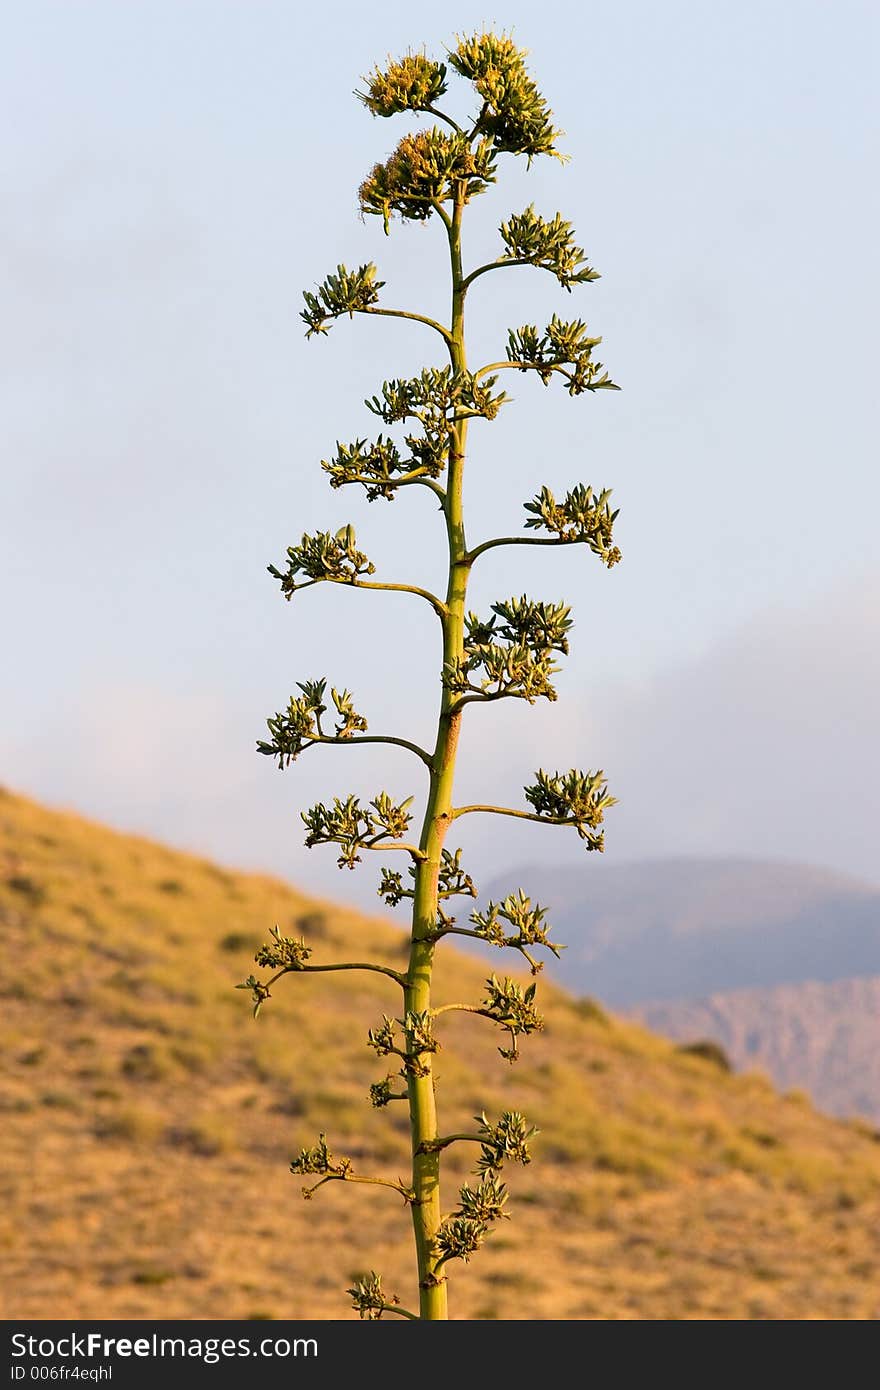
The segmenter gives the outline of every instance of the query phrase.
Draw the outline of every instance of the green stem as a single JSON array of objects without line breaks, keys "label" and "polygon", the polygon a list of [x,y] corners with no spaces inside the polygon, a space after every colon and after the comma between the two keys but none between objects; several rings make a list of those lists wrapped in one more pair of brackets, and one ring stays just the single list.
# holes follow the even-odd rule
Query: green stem
[{"label": "green stem", "polygon": [[367,962],[348,962],[344,963],[332,963],[320,965],[302,965],[285,968],[268,981],[269,986],[285,974],[320,973],[348,970],[368,971],[385,975],[392,979],[402,987],[405,987],[405,976],[389,967]]},{"label": "green stem", "polygon": [[450,117],[438,108],[432,105],[428,105],[423,109],[449,125],[458,133],[462,133],[460,125],[454,119]]},{"label": "green stem", "polygon": [[359,580],[349,581],[352,587],[374,590],[411,593],[426,600],[442,620],[445,613],[445,606],[432,593],[417,586],[404,584],[386,583]]},{"label": "green stem", "polygon": [[[428,487],[436,493],[442,500],[445,494],[441,486],[430,477],[425,467],[419,467],[411,470],[407,473],[391,477],[387,480],[389,485],[396,490],[403,487],[419,485]],[[360,484],[366,487],[371,487],[377,485],[378,479],[371,476],[351,473],[346,475],[344,480],[345,484]]]},{"label": "green stem", "polygon": [[433,1009],[432,1013],[435,1018],[445,1013],[455,1011],[476,1014],[490,1018],[494,1021],[498,1021],[495,1015],[485,1008],[477,1005],[458,1003],[450,1003]]},{"label": "green stem", "polygon": [[373,1177],[357,1175],[350,1173],[328,1173],[312,1186],[302,1188],[303,1196],[307,1199],[311,1199],[318,1190],[327,1183],[338,1181],[380,1186],[394,1190],[402,1196],[406,1202],[412,1201],[412,1192],[399,1182]]},{"label": "green stem", "polygon": [[[406,843],[391,843],[378,841],[372,842],[361,842],[359,847],[372,851],[383,853],[395,851],[401,851],[410,854],[414,862],[421,863],[425,857],[423,852],[419,847]],[[566,824],[569,822],[557,822]]]},{"label": "green stem", "polygon": [[343,585],[351,588],[409,593],[422,598],[429,603],[437,615],[442,621],[446,613],[445,605],[433,594],[417,586],[399,583],[385,583],[361,580],[355,577],[343,577],[331,575],[323,575],[293,586],[291,592],[301,592],[320,583],[331,583]]},{"label": "green stem", "polygon": [[463,288],[465,292],[475,280],[491,270],[510,267],[534,265],[534,261],[524,258],[502,257],[492,262],[481,265],[469,274],[464,282]]},{"label": "green stem", "polygon": [[443,337],[448,346],[451,346],[451,336],[448,330],[437,321],[413,312],[375,307],[370,307],[356,311],[361,313],[380,316],[387,316],[414,321],[430,327]]},{"label": "green stem", "polygon": [[[525,943],[514,938],[506,938],[498,942],[489,942],[485,934],[470,929],[448,926],[436,932],[436,939],[439,940],[448,935],[460,935],[481,941],[485,944],[491,944],[515,950],[521,953],[528,962],[533,974],[539,973],[543,967],[541,962],[537,961],[526,948]],[[539,943],[545,945],[552,950],[548,943]]]},{"label": "green stem", "polygon": [[[413,898],[411,948],[404,1008],[415,1013],[430,1012],[433,959],[439,906],[438,880],[442,847],[451,820],[454,777],[461,713],[455,710],[450,692],[443,688],[427,803],[420,841],[423,858],[417,865]],[[441,1272],[435,1241],[442,1217],[440,1198],[440,1152],[432,1055],[424,1054],[419,1076],[411,1073],[407,1077],[413,1161],[412,1188],[415,1194],[412,1211],[419,1280],[420,1318],[440,1321],[448,1317],[446,1275]],[[469,567],[462,511],[462,478],[468,421],[456,420],[453,426],[450,443],[446,494],[443,504],[449,555],[447,592],[442,617],[444,663],[456,660],[463,653],[465,605]],[[461,221],[464,203],[463,191],[456,196],[451,218],[444,219],[449,243],[452,287],[451,337],[450,354],[454,371],[466,371],[463,278],[461,260]]]},{"label": "green stem", "polygon": [[483,553],[493,548],[501,546],[522,545],[555,546],[573,544],[584,541],[587,537],[579,536],[567,537],[563,536],[551,537],[529,537],[516,536],[491,539],[482,543],[471,551],[468,558],[471,563]]},{"label": "green stem", "polygon": [[517,359],[513,361],[509,359],[484,365],[474,375],[474,379],[478,380],[489,374],[504,370],[536,371],[550,373],[559,372],[570,381],[572,375],[565,369],[571,366],[571,363],[562,363],[558,362],[550,363],[528,362]]},{"label": "green stem", "polygon": [[394,736],[362,735],[345,738],[322,736],[309,741],[304,747],[303,752],[307,747],[318,746],[331,746],[348,747],[363,744],[374,744],[379,743],[399,746],[415,754],[430,769],[431,763],[430,756],[423,748],[408,740]]},{"label": "green stem", "polygon": [[432,1150],[439,1151],[457,1142],[472,1142],[482,1144],[484,1141],[481,1136],[464,1133],[439,1137],[431,1143]]},{"label": "green stem", "polygon": [[382,1312],[387,1312],[395,1314],[406,1319],[419,1320],[419,1315],[412,1312],[400,1306],[392,1304],[383,1304],[378,1307],[377,1311]]},{"label": "green stem", "polygon": [[457,808],[451,812],[451,819],[455,819],[466,814],[478,813],[488,813],[518,818],[547,825],[562,826],[575,826],[580,823],[573,818],[552,817],[499,806],[478,804]]}]

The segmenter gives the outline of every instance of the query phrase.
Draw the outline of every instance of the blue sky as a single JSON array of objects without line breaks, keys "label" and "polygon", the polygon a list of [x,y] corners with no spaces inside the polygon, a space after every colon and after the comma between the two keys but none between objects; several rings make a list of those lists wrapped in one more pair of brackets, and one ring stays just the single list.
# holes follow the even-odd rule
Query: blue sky
[{"label": "blue sky", "polygon": [[[609,574],[581,552],[493,552],[473,586],[475,607],[519,591],[572,601],[576,626],[557,706],[475,712],[462,746],[462,796],[520,801],[520,788],[538,764],[604,766],[622,803],[609,820],[609,856],[744,852],[820,862],[876,880],[878,647],[876,324],[877,314],[878,11],[874,5],[780,3],[557,6],[544,18],[517,0],[497,13],[455,3],[442,23],[405,5],[304,7],[265,3],[32,3],[8,13],[0,62],[2,187],[0,545],[5,663],[0,778],[25,792],[246,865],[270,866],[319,891],[374,902],[374,874],[337,875],[331,851],[303,851],[298,809],[333,792],[419,791],[419,766],[366,751],[312,753],[282,777],[252,748],[296,680],[323,674],[354,690],[374,729],[429,739],[438,661],[434,628],[413,599],[317,590],[286,606],[264,568],[305,531],[351,522],[384,578],[439,583],[443,538],[424,498],[372,504],[328,489],[318,460],[372,426],[362,398],[437,356],[423,329],[374,320],[341,325],[323,342],[302,339],[299,295],[338,263],[377,260],[389,303],[443,313],[448,274],[436,227],[382,229],[357,218],[355,187],[408,126],[371,119],[350,94],[377,59],[489,23],[513,28],[563,129],[571,164],[506,162],[499,187],[473,205],[466,252],[473,263],[496,244],[498,222],[527,203],[570,218],[602,279],[570,298],[538,271],[486,277],[472,301],[471,363],[496,356],[510,326],[568,310],[587,317],[622,393],[573,400],[523,377],[499,423],[473,431],[467,503],[472,538],[519,527],[522,504],[544,481],[557,490],[581,480],[614,487],[624,563]],[[567,859],[578,853],[565,834],[478,819],[466,844],[486,875],[524,858]]]}]

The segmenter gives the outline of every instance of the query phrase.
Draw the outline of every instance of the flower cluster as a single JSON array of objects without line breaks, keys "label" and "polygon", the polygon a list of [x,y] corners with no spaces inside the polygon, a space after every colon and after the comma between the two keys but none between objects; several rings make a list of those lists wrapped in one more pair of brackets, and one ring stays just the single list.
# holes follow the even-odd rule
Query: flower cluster
[{"label": "flower cluster", "polygon": [[338,265],[336,274],[330,274],[318,288],[317,294],[306,291],[303,296],[307,307],[299,315],[307,326],[306,337],[328,333],[328,323],[347,313],[351,317],[357,312],[365,312],[378,302],[380,289],[384,287],[385,282],[376,280],[377,271],[374,264],[368,263],[351,272],[343,265]]},{"label": "flower cluster", "polygon": [[580,320],[564,321],[555,314],[543,332],[539,333],[534,325],[525,325],[508,333],[507,360],[524,370],[536,370],[544,385],[548,384],[553,372],[559,372],[568,383],[569,394],[573,396],[602,389],[618,390],[601,363],[592,361],[592,350],[602,342],[601,337],[589,337],[585,323]]},{"label": "flower cluster", "polygon": [[619,512],[610,508],[611,489],[603,489],[595,495],[591,486],[579,484],[558,503],[550,489],[544,486],[533,500],[524,504],[524,509],[531,514],[525,523],[525,529],[544,529],[552,533],[563,543],[586,543],[609,569],[621,560],[621,552],[612,540],[613,526]]},{"label": "flower cluster", "polygon": [[391,62],[385,70],[377,68],[366,79],[367,91],[355,93],[373,115],[387,117],[407,110],[418,111],[426,110],[444,95],[447,89],[445,81],[447,70],[444,64],[432,61],[423,53],[409,53],[402,58]]},{"label": "flower cluster", "polygon": [[537,1127],[530,1127],[522,1114],[516,1110],[503,1113],[496,1125],[491,1124],[483,1113],[476,1118],[480,1126],[480,1136],[482,1143],[481,1153],[477,1166],[477,1172],[482,1173],[500,1170],[506,1161],[514,1161],[526,1166],[532,1160],[527,1142],[538,1133]]},{"label": "flower cluster", "polygon": [[475,140],[460,131],[448,132],[435,126],[430,129],[405,135],[386,162],[376,164],[359,188],[359,202],[362,213],[381,216],[386,233],[393,213],[408,221],[426,221],[439,205],[459,195],[466,202],[486,189],[495,179],[493,140],[489,135]]},{"label": "flower cluster", "polygon": [[604,846],[604,832],[599,830],[606,809],[616,804],[616,799],[608,793],[604,772],[600,770],[587,774],[572,768],[567,774],[549,774],[540,769],[536,774],[536,784],[525,789],[526,800],[533,806],[536,814],[553,822],[575,826],[579,836],[585,841],[587,850],[602,850]]},{"label": "flower cluster", "polygon": [[436,1233],[435,1246],[438,1257],[437,1268],[453,1258],[468,1262],[471,1256],[482,1244],[494,1223],[506,1217],[507,1187],[498,1179],[498,1172],[508,1160],[528,1164],[531,1160],[527,1142],[538,1130],[530,1127],[519,1112],[505,1112],[496,1124],[491,1124],[483,1113],[476,1118],[480,1127],[481,1153],[476,1169],[479,1180],[476,1188],[464,1183],[459,1192],[459,1205],[453,1213],[443,1219]]},{"label": "flower cluster", "polygon": [[518,48],[508,35],[485,32],[462,38],[448,56],[451,64],[459,74],[472,82],[484,104],[475,127],[490,137],[495,150],[534,157],[543,154],[558,156],[556,141],[561,132],[552,125],[552,113],[526,68],[524,50]]},{"label": "flower cluster", "polygon": [[290,1172],[295,1175],[328,1175],[342,1178],[351,1172],[352,1160],[344,1157],[335,1161],[326,1141],[326,1135],[321,1133],[316,1146],[302,1149],[299,1155],[290,1162]]},{"label": "flower cluster", "polygon": [[255,954],[255,963],[261,967],[289,971],[302,970],[312,953],[311,947],[306,946],[304,939],[299,940],[281,935],[279,927],[275,925],[270,931],[270,942],[262,945]]},{"label": "flower cluster", "polygon": [[383,1108],[394,1100],[407,1100],[406,1092],[394,1091],[395,1075],[389,1074],[382,1081],[372,1084],[369,1089],[369,1096],[371,1104],[376,1109]]},{"label": "flower cluster", "polygon": [[448,366],[441,368],[424,368],[415,378],[390,380],[383,383],[380,394],[365,401],[367,408],[388,424],[416,420],[423,428],[426,443],[407,436],[406,443],[426,466],[430,461],[445,458],[453,428],[458,421],[475,417],[493,420],[507,399],[505,392],[492,393],[498,378],[490,376],[482,380],[465,371],[456,372]]},{"label": "flower cluster", "polygon": [[568,654],[568,633],[573,625],[567,605],[532,601],[524,596],[492,604],[492,616],[484,621],[471,612],[467,617],[463,656],[444,666],[443,679],[448,688],[457,693],[493,698],[507,696],[525,699],[530,703],[541,697],[554,701],[557,695],[550,678],[559,668],[554,659],[555,653]]},{"label": "flower cluster", "polygon": [[[489,902],[485,912],[474,911],[469,920],[476,926],[478,934],[491,945],[522,950],[530,961],[534,974],[540,968],[522,948],[534,945],[545,947],[558,957],[562,948],[549,940],[547,934],[551,928],[544,921],[546,909],[537,904],[533,907],[530,899],[521,889],[515,894],[511,894],[500,903]],[[516,929],[513,934],[505,933],[503,922]]]},{"label": "flower cluster", "polygon": [[[368,1044],[381,1057],[396,1055],[402,1059],[403,1065],[399,1075],[406,1077],[427,1075],[427,1069],[420,1059],[425,1055],[438,1051],[440,1045],[434,1034],[434,1018],[430,1010],[417,1012],[408,1010],[403,1018],[393,1019],[385,1015],[378,1027],[369,1029]],[[380,1107],[394,1098],[390,1091],[391,1077],[386,1077],[385,1081],[371,1087],[371,1099],[374,1106]],[[398,1045],[399,1030],[403,1030],[402,1046]]]},{"label": "flower cluster", "polygon": [[346,690],[331,689],[331,696],[336,712],[333,735],[326,734],[320,721],[327,710],[325,699],[327,681],[323,678],[317,681],[297,683],[301,696],[292,696],[285,711],[278,712],[266,721],[271,739],[258,741],[257,748],[260,753],[277,758],[280,769],[288,766],[307,748],[318,742],[350,739],[357,733],[367,731],[367,720],[355,710],[351,693]]},{"label": "flower cluster", "polygon": [[322,843],[334,843],[340,845],[339,867],[353,868],[360,859],[358,848],[375,849],[378,844],[387,838],[396,840],[402,837],[410,822],[411,816],[408,809],[412,802],[412,796],[398,805],[384,791],[364,807],[357,796],[349,795],[344,801],[337,797],[330,808],[321,802],[300,815],[308,831],[305,842],[307,848]]},{"label": "flower cluster", "polygon": [[370,1271],[354,1281],[354,1285],[345,1291],[352,1297],[352,1307],[357,1311],[362,1320],[380,1320],[383,1312],[398,1305],[400,1301],[398,1295],[386,1295],[382,1289],[381,1276],[374,1271]]},{"label": "flower cluster", "polygon": [[[473,880],[461,867],[461,848],[452,852],[444,848],[441,852],[441,860],[438,872],[438,898],[442,901],[454,896],[466,896],[474,898],[478,895]],[[414,888],[405,888],[400,872],[383,869],[378,892],[388,906],[396,906],[405,898],[411,899],[414,895]],[[410,866],[408,872],[410,878],[415,884],[416,872],[414,866]]]},{"label": "flower cluster", "polygon": [[504,392],[494,392],[497,377],[478,380],[468,372],[455,372],[450,368],[425,368],[415,378],[384,381],[380,393],[364,401],[368,409],[388,424],[416,421],[422,432],[411,431],[404,436],[405,454],[392,438],[381,435],[375,440],[358,439],[347,445],[337,441],[335,457],[320,462],[335,489],[354,483],[363,486],[368,500],[393,500],[398,489],[425,479],[437,480],[445,469],[453,433],[459,421],[476,417],[493,420],[507,398]]},{"label": "flower cluster", "polygon": [[486,982],[487,993],[484,1014],[504,1027],[511,1034],[511,1048],[498,1048],[502,1057],[512,1063],[518,1059],[517,1037],[521,1034],[526,1035],[543,1029],[544,1021],[533,1005],[537,986],[533,983],[524,989],[519,983],[506,977],[501,983],[494,974]]},{"label": "flower cluster", "polygon": [[[327,532],[320,532],[313,535],[304,534],[299,546],[287,548],[287,569],[283,572],[273,565],[268,566],[269,573],[280,582],[282,594],[289,600],[294,592],[310,583],[325,581],[349,583],[356,583],[360,577],[374,573],[375,567],[362,552],[357,549],[355,531],[351,525],[345,525],[334,534]],[[305,576],[302,583],[296,582],[299,575]]]},{"label": "flower cluster", "polygon": [[426,461],[418,462],[414,457],[404,458],[393,440],[380,435],[373,443],[361,438],[346,446],[337,441],[337,452],[333,459],[321,461],[321,467],[329,475],[331,488],[339,488],[352,483],[358,483],[365,487],[367,499],[371,501],[382,498],[391,502],[398,487],[417,476],[438,477],[443,465],[443,455],[431,450]]},{"label": "flower cluster", "polygon": [[[259,947],[254,958],[256,964],[264,968],[275,970],[282,974],[304,969],[312,953],[312,949],[306,945],[303,938],[297,939],[281,935],[277,923],[270,931],[270,941]],[[258,1017],[262,1004],[271,997],[269,984],[258,979],[251,973],[247,979],[235,987],[251,991],[254,1007],[254,1017]]]},{"label": "flower cluster", "polygon": [[592,282],[601,276],[587,264],[583,249],[575,244],[572,225],[557,212],[552,220],[548,221],[536,214],[532,203],[520,214],[514,214],[498,229],[506,248],[504,259],[526,263],[548,271],[555,276],[561,286],[570,292],[573,285]]},{"label": "flower cluster", "polygon": [[451,1259],[460,1259],[467,1264],[471,1255],[481,1246],[493,1223],[509,1216],[504,1210],[508,1195],[506,1185],[498,1180],[495,1172],[486,1172],[475,1189],[466,1183],[459,1189],[459,1208],[441,1222],[436,1235],[436,1248],[440,1256],[439,1265]]},{"label": "flower cluster", "polygon": [[253,1015],[255,1019],[259,1016],[261,1006],[271,995],[269,986],[256,978],[252,972],[245,981],[235,986],[238,989],[244,989],[251,992],[253,1004]]}]

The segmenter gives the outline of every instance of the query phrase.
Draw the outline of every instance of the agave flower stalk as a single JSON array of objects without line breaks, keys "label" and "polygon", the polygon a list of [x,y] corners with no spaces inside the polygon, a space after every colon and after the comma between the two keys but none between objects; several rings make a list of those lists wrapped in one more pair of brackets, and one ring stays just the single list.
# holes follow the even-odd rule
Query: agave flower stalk
[{"label": "agave flower stalk", "polygon": [[[542,909],[519,890],[458,925],[449,900],[477,896],[473,880],[447,842],[456,822],[468,814],[489,813],[574,829],[588,851],[602,850],[604,813],[614,802],[602,771],[537,772],[522,807],[454,804],[454,784],[460,731],[469,705],[507,699],[556,700],[552,678],[568,648],[573,621],[567,604],[518,596],[500,598],[484,616],[468,610],[468,581],[483,555],[497,547],[582,545],[609,570],[619,561],[609,490],[581,483],[558,499],[545,483],[525,507],[524,535],[498,536],[471,545],[466,533],[462,489],[471,419],[494,420],[509,399],[499,384],[508,371],[536,377],[545,386],[559,378],[571,396],[618,389],[594,354],[601,341],[580,318],[510,328],[499,360],[471,368],[466,345],[466,304],[491,275],[527,265],[550,273],[565,292],[598,279],[567,220],[539,215],[532,205],[501,223],[498,256],[467,271],[463,263],[462,224],[470,202],[496,182],[502,157],[560,157],[552,114],[527,69],[525,55],[507,35],[486,32],[460,37],[443,62],[415,52],[370,73],[358,97],[380,119],[406,112],[429,122],[404,135],[389,158],[372,169],[358,189],[361,212],[380,217],[388,233],[393,221],[438,223],[450,272],[449,322],[385,304],[376,266],[340,267],[305,297],[306,336],[324,336],[338,319],[356,314],[413,320],[438,337],[443,364],[424,366],[411,378],[385,381],[365,407],[385,428],[375,439],[340,443],[322,465],[332,488],[361,487],[369,500],[395,501],[406,488],[428,488],[439,501],[447,544],[446,575],[436,593],[411,584],[379,580],[351,525],[303,536],[271,570],[286,600],[319,583],[410,594],[427,605],[440,629],[440,706],[436,729],[424,746],[391,734],[372,735],[348,688],[327,688],[326,678],[302,680],[286,707],[272,716],[258,750],[286,767],[314,745],[382,743],[404,747],[423,763],[429,781],[415,834],[413,798],[397,803],[383,790],[368,804],[349,794],[303,812],[307,845],[333,844],[341,867],[355,868],[365,852],[405,855],[404,869],[382,867],[378,892],[390,907],[406,902],[411,914],[409,959],[405,971],[377,962],[314,963],[309,945],[274,933],[255,959],[264,974],[245,980],[257,1014],[281,976],[325,970],[363,970],[383,974],[396,992],[398,1007],[369,1030],[367,1044],[392,1069],[369,1089],[372,1105],[406,1104],[410,1118],[412,1169],[407,1180],[357,1173],[350,1158],[334,1155],[324,1134],[290,1163],[310,1198],[328,1182],[376,1183],[402,1199],[411,1214],[415,1249],[414,1310],[404,1307],[372,1271],[348,1291],[360,1317],[446,1318],[450,1265],[468,1260],[507,1211],[508,1192],[499,1175],[508,1162],[528,1163],[533,1127],[516,1111],[477,1117],[473,1131],[444,1134],[438,1119],[434,1072],[446,1013],[463,1010],[486,1019],[503,1033],[502,1059],[516,1061],[519,1039],[541,1028],[534,985],[491,974],[481,1000],[437,1003],[433,990],[434,957],[444,938],[461,934],[519,954],[536,976],[542,949],[558,954]],[[446,1149],[459,1144],[478,1146],[474,1185],[465,1182],[451,1211],[441,1202],[441,1166]],[[464,124],[442,107],[452,73],[471,86],[477,101]]]}]

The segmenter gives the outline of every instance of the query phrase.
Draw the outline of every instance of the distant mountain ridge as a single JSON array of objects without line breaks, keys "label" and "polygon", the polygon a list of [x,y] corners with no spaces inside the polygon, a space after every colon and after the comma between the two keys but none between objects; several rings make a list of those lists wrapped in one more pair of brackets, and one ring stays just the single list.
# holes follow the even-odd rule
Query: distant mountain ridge
[{"label": "distant mountain ridge", "polygon": [[678,1040],[717,1039],[737,1067],[762,1066],[781,1088],[806,1088],[824,1110],[843,1116],[860,1113],[880,1123],[880,976],[821,983],[811,982],[718,994],[703,1000],[663,1002],[643,1005],[629,1012],[652,1029]]},{"label": "distant mountain ridge", "polygon": [[880,974],[880,888],[811,866],[744,859],[673,859],[618,865],[588,862],[582,867],[528,867],[492,881],[486,897],[504,896],[514,882],[547,907],[555,937],[567,947],[552,973],[571,989],[596,996],[615,1007],[627,1009],[642,1003],[697,998],[730,990],[764,988],[810,980],[825,982]]},{"label": "distant mountain ridge", "polygon": [[817,1103],[838,1115],[860,1114],[880,1122],[880,889],[812,866],[745,860],[681,859],[614,865],[589,861],[579,868],[527,868],[493,883],[487,896],[505,895],[513,881],[547,907],[554,937],[568,947],[550,971],[571,990],[597,997],[678,1041],[717,1039],[737,1067],[763,1067],[780,1087],[808,1089]]}]

